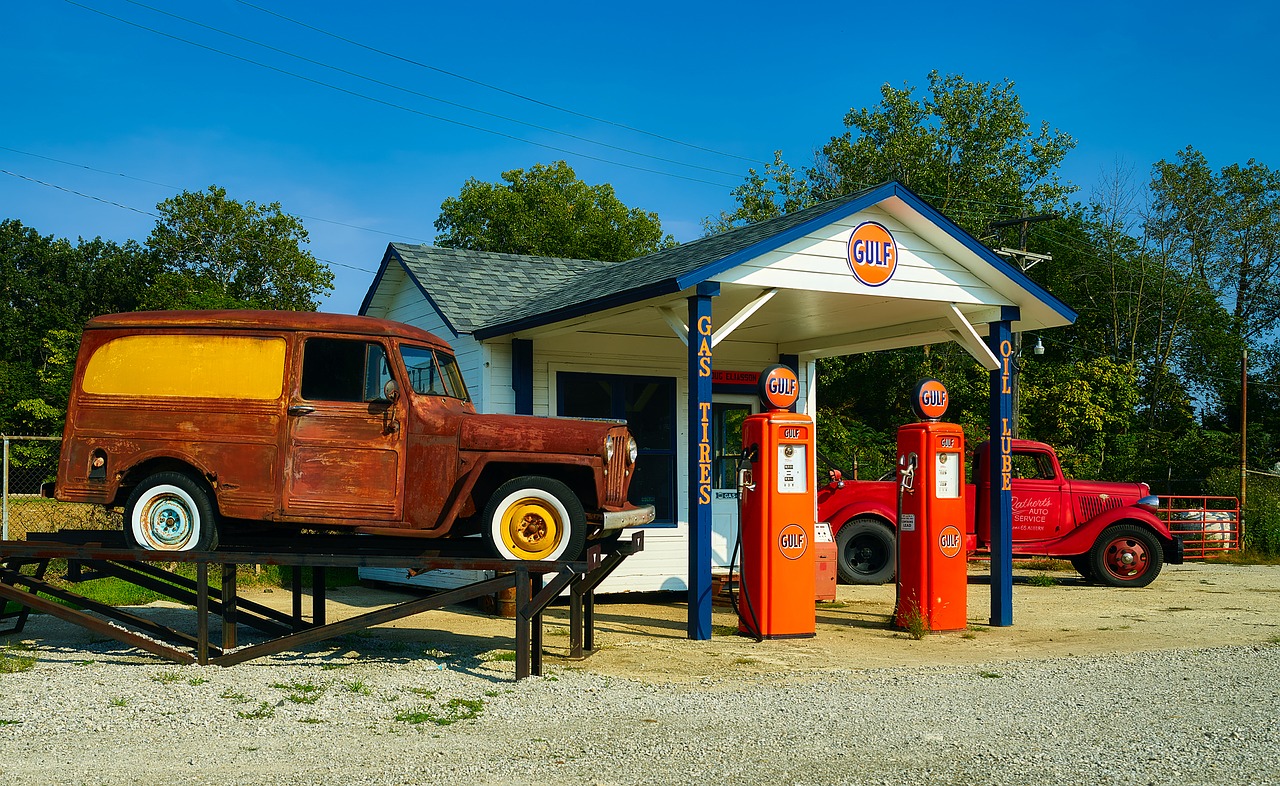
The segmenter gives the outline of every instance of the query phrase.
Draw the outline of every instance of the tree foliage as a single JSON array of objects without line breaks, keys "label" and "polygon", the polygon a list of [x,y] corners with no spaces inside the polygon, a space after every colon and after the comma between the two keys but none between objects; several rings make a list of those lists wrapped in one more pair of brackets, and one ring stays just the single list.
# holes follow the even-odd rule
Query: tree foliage
[{"label": "tree foliage", "polygon": [[610,261],[629,260],[675,244],[672,236],[663,234],[657,214],[626,206],[619,200],[610,184],[587,185],[565,161],[558,161],[549,166],[537,164],[528,170],[514,169],[501,173],[502,183],[488,183],[470,177],[457,196],[444,200],[434,227],[440,232],[435,242],[444,247],[519,254]]},{"label": "tree foliage", "polygon": [[283,212],[278,202],[263,206],[251,201],[230,200],[225,189],[212,185],[204,192],[183,192],[157,205],[160,216],[146,243],[162,264],[162,269],[145,298],[145,306],[156,309],[207,308],[251,308],[313,311],[319,306],[318,298],[332,289],[333,273],[304,248],[309,236],[300,219]]}]

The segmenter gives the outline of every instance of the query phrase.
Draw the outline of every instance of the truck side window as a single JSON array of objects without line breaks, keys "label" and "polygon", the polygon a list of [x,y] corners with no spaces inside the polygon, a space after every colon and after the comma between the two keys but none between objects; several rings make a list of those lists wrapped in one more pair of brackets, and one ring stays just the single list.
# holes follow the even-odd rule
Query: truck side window
[{"label": "truck side window", "polygon": [[1056,476],[1052,469],[1052,465],[1047,456],[1039,453],[1016,453],[1012,455],[1013,471],[1013,477],[1022,479],[1043,480],[1055,480]]},{"label": "truck side window", "polygon": [[377,343],[346,339],[310,338],[304,343],[301,394],[305,400],[364,402],[379,400],[383,397],[383,383],[391,378],[385,350]]},{"label": "truck side window", "polygon": [[453,357],[444,353],[437,353],[426,347],[401,346],[400,352],[409,376],[409,383],[417,394],[445,396],[466,400],[469,398],[461,373]]}]

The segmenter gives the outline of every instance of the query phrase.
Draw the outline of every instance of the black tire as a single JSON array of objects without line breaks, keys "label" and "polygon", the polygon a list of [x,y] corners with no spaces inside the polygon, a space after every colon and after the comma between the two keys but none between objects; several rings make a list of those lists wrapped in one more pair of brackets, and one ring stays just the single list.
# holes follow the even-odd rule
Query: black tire
[{"label": "black tire", "polygon": [[581,502],[573,491],[561,481],[540,476],[522,476],[506,482],[493,493],[485,507],[482,518],[483,534],[493,550],[503,559],[538,561],[573,561],[581,555],[586,541],[586,516]]},{"label": "black tire", "polygon": [[1117,524],[1109,527],[1102,532],[1089,553],[1089,562],[1094,574],[1093,579],[1107,586],[1135,588],[1148,586],[1160,573],[1163,563],[1163,550],[1157,538],[1147,528],[1133,524]]},{"label": "black tire", "polygon": [[842,583],[860,585],[874,585],[885,584],[893,579],[896,569],[896,538],[889,526],[874,518],[855,518],[845,523],[836,533],[837,555],[836,564],[838,577]]},{"label": "black tire", "polygon": [[1091,564],[1091,557],[1089,554],[1070,556],[1070,561],[1076,571],[1081,574],[1086,581],[1092,582],[1097,581]]},{"label": "black tire", "polygon": [[218,547],[217,521],[210,493],[204,484],[181,472],[161,472],[145,478],[131,493],[125,505],[124,528],[126,537],[135,548],[148,551],[212,551]]}]

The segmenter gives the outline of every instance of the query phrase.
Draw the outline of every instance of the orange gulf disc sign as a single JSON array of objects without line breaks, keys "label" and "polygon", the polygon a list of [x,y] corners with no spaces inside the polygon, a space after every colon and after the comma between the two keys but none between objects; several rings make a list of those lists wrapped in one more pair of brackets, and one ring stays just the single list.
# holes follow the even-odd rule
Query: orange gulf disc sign
[{"label": "orange gulf disc sign", "polygon": [[921,420],[934,421],[941,419],[946,412],[949,404],[949,395],[944,385],[936,379],[926,378],[919,381],[915,387],[911,402],[913,410]]},{"label": "orange gulf disc sign", "polygon": [[952,558],[957,556],[960,552],[963,545],[963,538],[958,528],[953,525],[947,525],[940,532],[938,536],[938,545],[940,550],[945,557]]},{"label": "orange gulf disc sign", "polygon": [[787,410],[795,403],[798,397],[798,378],[794,370],[784,365],[776,364],[765,369],[760,374],[758,384],[758,392],[761,402],[767,409],[776,410]]},{"label": "orange gulf disc sign", "polygon": [[805,529],[796,523],[786,525],[778,534],[778,547],[780,552],[785,558],[793,560],[802,557],[807,548],[807,539]]},{"label": "orange gulf disc sign", "polygon": [[855,277],[865,285],[873,287],[881,286],[890,280],[894,274],[898,261],[898,249],[895,241],[888,229],[876,222],[868,221],[857,226],[849,237],[847,256],[850,268]]}]

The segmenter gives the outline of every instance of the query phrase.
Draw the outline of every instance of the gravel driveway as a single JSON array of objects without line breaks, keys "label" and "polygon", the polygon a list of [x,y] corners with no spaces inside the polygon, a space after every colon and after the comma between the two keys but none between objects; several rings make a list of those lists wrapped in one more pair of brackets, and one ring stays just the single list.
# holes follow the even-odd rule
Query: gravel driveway
[{"label": "gravel driveway", "polygon": [[[987,629],[981,580],[970,585],[970,631],[912,640],[883,626],[893,598],[885,588],[842,588],[839,603],[823,607],[818,637],[802,642],[750,642],[719,628],[710,642],[687,642],[681,632],[682,606],[625,600],[600,607],[602,652],[581,663],[555,656],[567,642],[554,619],[548,630],[548,676],[513,683],[508,623],[468,613],[436,613],[233,668],[173,666],[45,617],[35,617],[7,655],[35,656],[31,670],[0,675],[0,774],[8,784],[567,784],[1276,784],[1280,776],[1280,569],[1193,565],[1170,570],[1151,589],[1120,591],[1084,586],[1063,573],[1058,587],[1015,585],[1015,628]],[[354,589],[330,594],[359,612],[378,600],[377,591]],[[147,613],[180,619],[188,610],[157,607]],[[717,627],[733,622],[727,612],[716,611]]]}]

